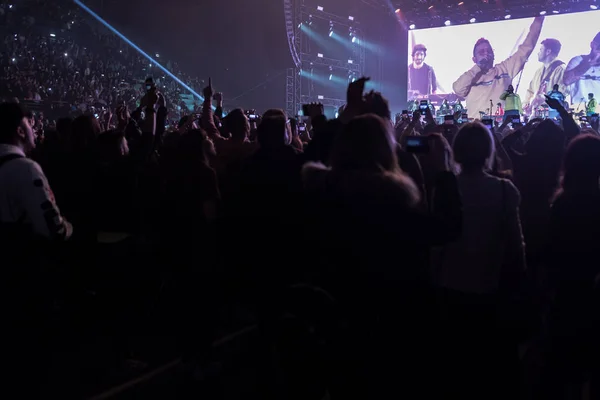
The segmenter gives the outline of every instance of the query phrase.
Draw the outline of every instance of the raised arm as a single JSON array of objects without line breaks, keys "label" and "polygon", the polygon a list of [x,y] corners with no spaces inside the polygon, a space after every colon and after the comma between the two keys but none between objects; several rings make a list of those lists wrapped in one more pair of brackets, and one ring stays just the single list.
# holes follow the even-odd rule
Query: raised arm
[{"label": "raised arm", "polygon": [[211,81],[209,77],[209,85],[203,89],[204,100],[203,104],[202,117],[202,123],[203,127],[207,134],[212,140],[221,138],[219,131],[214,122],[213,116],[212,103],[212,98],[214,94]]},{"label": "raised arm", "polygon": [[506,60],[499,64],[499,67],[503,70],[507,71],[511,77],[515,77],[523,68],[525,63],[533,51],[536,45],[540,35],[544,19],[544,16],[537,16],[534,20],[530,27],[529,32],[524,41],[518,48],[516,52]]}]

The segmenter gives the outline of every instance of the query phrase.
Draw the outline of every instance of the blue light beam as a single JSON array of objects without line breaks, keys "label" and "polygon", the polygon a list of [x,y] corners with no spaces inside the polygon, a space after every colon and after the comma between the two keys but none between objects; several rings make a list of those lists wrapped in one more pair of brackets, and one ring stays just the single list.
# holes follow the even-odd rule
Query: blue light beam
[{"label": "blue light beam", "polygon": [[107,22],[96,13],[84,4],[79,0],[74,0],[75,4],[76,4],[85,11],[101,23],[119,37],[158,67],[169,76],[180,84],[186,89],[190,91],[193,95],[197,97],[202,101],[204,101],[204,97],[199,94],[186,84],[182,81],[176,76],[145,52],[138,46],[126,37]]}]

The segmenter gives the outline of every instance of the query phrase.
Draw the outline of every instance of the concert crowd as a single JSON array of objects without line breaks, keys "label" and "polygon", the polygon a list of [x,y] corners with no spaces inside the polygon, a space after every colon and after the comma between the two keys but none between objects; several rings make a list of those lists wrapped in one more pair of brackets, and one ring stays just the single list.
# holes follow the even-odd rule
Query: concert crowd
[{"label": "concert crowd", "polygon": [[[70,2],[44,3],[31,0],[0,6],[4,45],[1,55],[0,103],[0,240],[2,244],[5,390],[16,398],[87,398],[108,387],[98,383],[109,373],[108,386],[139,376],[175,356],[181,368],[159,385],[172,398],[187,398],[200,394],[225,397],[240,380],[240,371],[226,372],[234,357],[215,350],[222,337],[249,325],[253,334],[228,352],[251,354],[252,388],[236,397],[271,399],[425,398],[500,399],[591,399],[600,395],[600,260],[595,247],[600,239],[600,137],[596,127],[582,127],[563,103],[549,96],[544,100],[558,115],[557,119],[532,118],[524,123],[505,118],[489,126],[454,109],[440,124],[429,106],[393,116],[384,94],[363,90],[368,77],[350,83],[338,118],[326,119],[321,103],[305,104],[305,117],[289,116],[277,107],[262,113],[235,109],[226,114],[218,83],[207,79],[201,91],[205,99],[199,107],[187,110],[175,83],[154,75],[146,60],[86,18]],[[185,77],[193,88],[203,85],[200,79]]]}]

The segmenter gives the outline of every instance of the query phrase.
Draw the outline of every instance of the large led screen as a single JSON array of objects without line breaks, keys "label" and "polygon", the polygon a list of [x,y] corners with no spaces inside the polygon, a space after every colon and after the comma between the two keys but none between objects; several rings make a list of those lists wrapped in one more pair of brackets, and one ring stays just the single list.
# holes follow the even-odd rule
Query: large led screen
[{"label": "large led screen", "polygon": [[553,90],[554,84],[565,95],[566,104],[576,112],[584,109],[589,93],[594,93],[596,99],[600,98],[600,10],[579,13],[550,15],[521,19],[443,27],[410,31],[408,49],[408,100],[427,99],[437,105],[447,99],[450,104],[460,101],[468,110],[469,116],[477,118],[481,113],[494,114],[498,104],[505,105],[499,96],[512,84],[528,114],[544,104],[544,96]]}]

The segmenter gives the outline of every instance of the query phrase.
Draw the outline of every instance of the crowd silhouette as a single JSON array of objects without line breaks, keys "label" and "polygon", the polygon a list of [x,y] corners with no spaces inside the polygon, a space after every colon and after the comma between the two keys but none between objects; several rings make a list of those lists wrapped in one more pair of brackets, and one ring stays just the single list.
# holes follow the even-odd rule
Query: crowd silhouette
[{"label": "crowd silhouette", "polygon": [[[182,357],[188,390],[205,385],[217,362],[213,342],[248,320],[256,325],[256,387],[247,397],[277,399],[417,398],[508,399],[591,399],[600,395],[600,264],[595,247],[600,239],[600,137],[597,131],[580,129],[566,109],[549,98],[548,105],[559,112],[561,121],[533,120],[521,127],[500,126],[491,131],[479,122],[438,126],[429,112],[393,122],[387,101],[380,92],[365,93],[366,77],[348,84],[347,102],[336,119],[327,120],[321,104],[306,104],[306,132],[299,129],[304,123],[274,108],[255,118],[240,108],[223,115],[224,98],[207,78],[202,106],[179,119],[178,94],[161,84],[115,94],[105,90],[119,74],[149,74],[145,69],[135,72],[136,55],[117,62],[117,52],[106,58],[84,50],[83,43],[10,33],[6,36],[0,96],[8,100],[0,105],[0,242],[2,246],[5,374],[6,390],[17,398],[79,398],[100,387],[84,380],[99,380],[100,365],[118,373],[117,380],[144,370],[163,351]],[[53,108],[57,122],[43,123],[19,102],[24,99],[90,103],[89,97],[105,105],[105,119],[87,107],[73,116],[70,109]],[[2,15],[8,32],[23,21],[4,5]],[[60,12],[56,17],[69,26],[85,23],[77,15]],[[11,61],[16,51],[29,56],[27,67]],[[187,398],[188,391],[174,389],[173,398]],[[422,145],[417,150],[406,143],[417,137]],[[243,316],[234,315],[234,305],[244,307]],[[36,26],[38,16],[32,13],[29,27]],[[140,97],[124,101],[123,94]],[[45,70],[58,57],[61,62]]]}]

